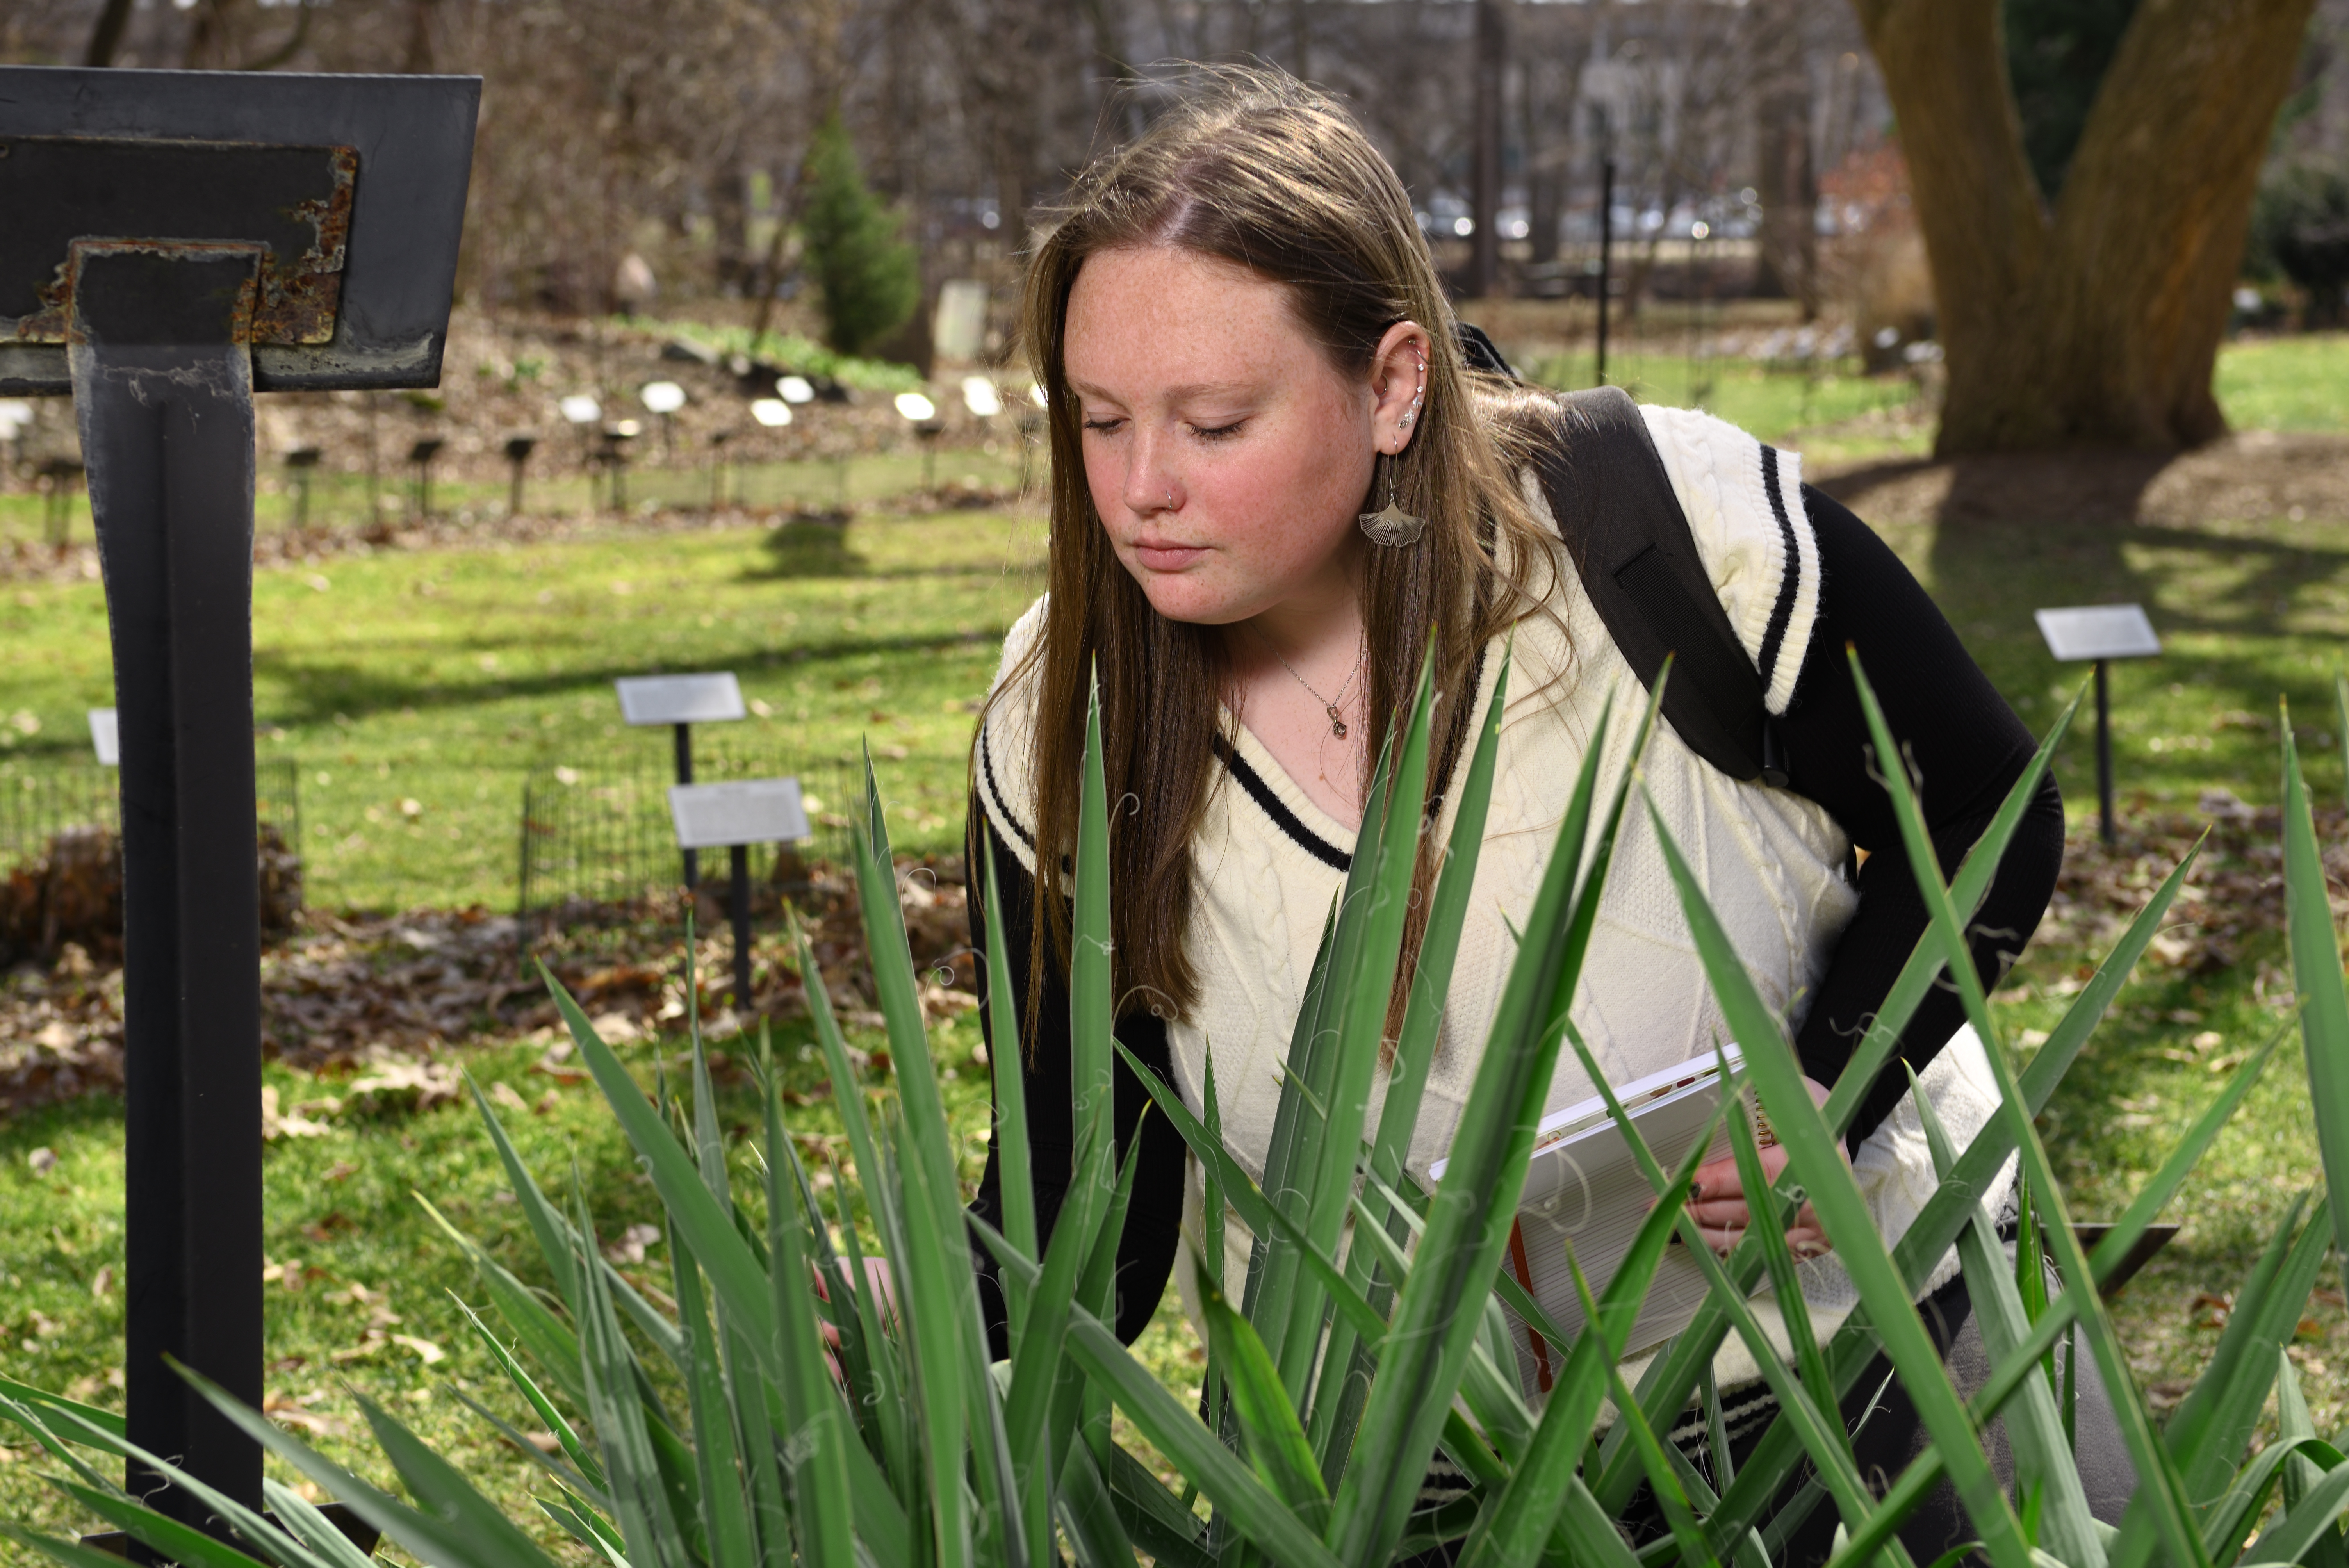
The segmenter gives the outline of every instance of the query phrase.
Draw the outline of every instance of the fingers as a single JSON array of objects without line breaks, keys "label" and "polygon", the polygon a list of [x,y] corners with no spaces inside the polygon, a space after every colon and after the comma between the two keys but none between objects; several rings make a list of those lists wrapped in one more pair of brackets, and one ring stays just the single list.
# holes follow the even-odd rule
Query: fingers
[{"label": "fingers", "polygon": [[[1689,1212],[1704,1243],[1724,1258],[1743,1240],[1752,1219],[1742,1204],[1723,1204],[1691,1205]],[[1816,1258],[1831,1251],[1833,1246],[1813,1216],[1805,1212],[1809,1223],[1799,1222],[1785,1232],[1789,1250],[1799,1259]]]},{"label": "fingers", "polygon": [[894,1313],[895,1305],[893,1276],[888,1260],[878,1256],[868,1256],[864,1260],[865,1283],[885,1312]]},{"label": "fingers", "polygon": [[1700,1221],[1698,1224],[1699,1237],[1706,1246],[1719,1256],[1726,1258],[1744,1238],[1745,1233],[1744,1224],[1731,1225],[1709,1224]]},{"label": "fingers", "polygon": [[1698,1167],[1692,1178],[1690,1195],[1692,1202],[1709,1198],[1720,1198],[1742,1195],[1742,1186],[1733,1158],[1726,1158],[1707,1162]]}]

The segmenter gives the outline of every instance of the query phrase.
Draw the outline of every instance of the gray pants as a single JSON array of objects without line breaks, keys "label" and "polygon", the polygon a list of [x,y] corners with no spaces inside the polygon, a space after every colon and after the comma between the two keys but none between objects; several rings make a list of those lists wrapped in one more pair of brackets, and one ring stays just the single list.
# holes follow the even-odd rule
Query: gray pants
[{"label": "gray pants", "polygon": [[[1859,1471],[1879,1496],[1931,1442],[1914,1404],[1881,1354],[1865,1369],[1843,1404],[1842,1416],[1851,1430]],[[2075,1451],[2087,1501],[2096,1519],[2117,1525],[2137,1482],[2121,1439],[2110,1398],[2092,1360],[2082,1354],[2076,1374]],[[1970,1398],[1987,1383],[1992,1368],[1961,1275],[1918,1305],[1920,1313],[1960,1393]],[[1978,1538],[1954,1487],[1945,1479],[1910,1515],[1899,1534],[1917,1564],[1930,1564],[1951,1548]],[[1832,1502],[1821,1496],[1776,1555],[1777,1568],[1819,1568],[1831,1558],[1839,1516]],[[1668,1528],[1644,1484],[1619,1519],[1634,1545],[1665,1535]],[[1985,1435],[1988,1454],[2000,1481],[2013,1491],[2013,1457],[2000,1421]],[[1773,1422],[1763,1418],[1730,1441],[1733,1459],[1742,1464]],[[1412,1559],[1404,1568],[1448,1568],[1456,1556],[1457,1542]],[[1777,1506],[1789,1504],[1811,1476],[1806,1463],[1783,1490]],[[1699,1443],[1686,1451],[1701,1471],[1710,1471],[1709,1452]]]},{"label": "gray pants", "polygon": [[[1880,1354],[1861,1376],[1843,1407],[1846,1422],[1858,1422],[1879,1387],[1884,1390],[1877,1407],[1854,1431],[1854,1449],[1862,1475],[1879,1495],[1931,1442],[1909,1395]],[[2106,1389],[2092,1359],[2083,1350],[2077,1365],[2075,1451],[2089,1509],[2097,1519],[2116,1526],[2137,1484]],[[1920,1304],[1920,1312],[1961,1395],[1971,1398],[1987,1383],[1992,1369],[1961,1276]],[[1979,1538],[1953,1486],[1945,1478],[1909,1517],[1899,1534],[1916,1563],[1928,1564],[1956,1545]],[[1779,1568],[1816,1568],[1830,1559],[1838,1516],[1831,1501],[1823,1500],[1787,1540]],[[1992,1422],[1984,1445],[1997,1477],[2013,1492],[2013,1465],[2002,1422]],[[1635,1506],[1652,1510],[1652,1501],[1643,1494]],[[1808,1478],[1807,1467],[1786,1494]]]}]

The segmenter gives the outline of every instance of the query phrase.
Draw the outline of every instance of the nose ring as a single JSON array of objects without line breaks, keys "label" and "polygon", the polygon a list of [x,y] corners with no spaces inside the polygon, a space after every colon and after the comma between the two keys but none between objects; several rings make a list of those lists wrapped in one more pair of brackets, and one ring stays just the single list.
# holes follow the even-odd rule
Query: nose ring
[{"label": "nose ring", "polygon": [[1175,509],[1175,501],[1171,487],[1165,490],[1165,509],[1171,511]]}]

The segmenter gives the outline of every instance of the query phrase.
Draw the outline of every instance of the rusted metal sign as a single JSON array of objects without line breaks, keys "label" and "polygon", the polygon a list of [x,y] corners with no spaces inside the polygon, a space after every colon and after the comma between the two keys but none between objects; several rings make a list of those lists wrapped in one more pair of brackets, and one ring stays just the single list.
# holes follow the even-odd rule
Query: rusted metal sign
[{"label": "rusted metal sign", "polygon": [[473,78],[0,67],[0,397],[66,394],[71,389],[76,242],[260,244],[263,251],[243,331],[255,392],[426,387],[439,382],[481,87]]},{"label": "rusted metal sign", "polygon": [[[93,243],[167,254],[200,255],[225,242],[264,247],[250,302],[236,314],[243,325],[240,342],[288,346],[322,345],[333,340],[360,158],[351,146],[287,147],[225,142],[29,136],[0,138],[0,338],[37,345],[71,342],[78,252]],[[224,185],[239,189],[244,199],[231,206],[217,199]]]}]

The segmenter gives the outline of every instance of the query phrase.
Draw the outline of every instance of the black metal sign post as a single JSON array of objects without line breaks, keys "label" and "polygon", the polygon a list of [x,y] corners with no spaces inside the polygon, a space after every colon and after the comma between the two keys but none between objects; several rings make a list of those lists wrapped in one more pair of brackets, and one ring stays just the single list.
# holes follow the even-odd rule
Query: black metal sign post
[{"label": "black metal sign post", "polygon": [[730,854],[733,978],[736,1011],[747,1015],[752,1006],[750,847],[756,843],[790,842],[808,838],[810,831],[799,781],[792,777],[736,781],[698,786],[681,782],[668,791],[672,819],[680,848],[689,853],[699,849],[726,848]]},{"label": "black metal sign post", "polygon": [[[127,1409],[132,1439],[254,1506],[260,1501],[257,1447],[161,1367],[167,1354],[205,1372],[249,1406],[262,1403],[259,929],[250,654],[254,434],[249,333],[259,250],[218,244],[182,253],[78,242],[70,363],[109,607],[119,733],[126,929]],[[161,1480],[132,1469],[129,1490],[151,1493]]]},{"label": "black metal sign post", "polygon": [[[130,1439],[256,1510],[262,1502],[260,1449],[166,1367],[171,1357],[255,1408],[263,1399],[259,955],[251,623],[255,390],[437,384],[479,89],[472,78],[367,78],[0,67],[0,392],[74,395],[103,567],[116,678],[125,882],[127,1420]],[[134,1464],[129,1489],[188,1524],[221,1531],[195,1499]]]},{"label": "black metal sign post", "polygon": [[[675,774],[678,785],[694,783],[691,727],[694,723],[742,721],[749,714],[736,676],[731,672],[620,678],[615,683],[626,723],[631,726],[669,725],[673,727]],[[688,843],[682,850],[683,884],[689,893],[698,888],[698,858],[696,847]]]},{"label": "black metal sign post", "polygon": [[2113,658],[2155,656],[2161,651],[2158,637],[2142,607],[2134,603],[2035,610],[2034,619],[2052,655],[2060,661],[2093,660],[2096,726],[2095,749],[2097,768],[2100,839],[2108,847],[2116,841],[2108,667]]}]

